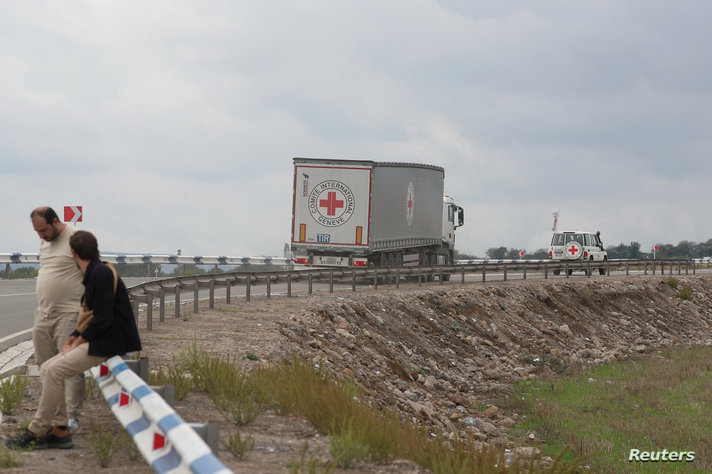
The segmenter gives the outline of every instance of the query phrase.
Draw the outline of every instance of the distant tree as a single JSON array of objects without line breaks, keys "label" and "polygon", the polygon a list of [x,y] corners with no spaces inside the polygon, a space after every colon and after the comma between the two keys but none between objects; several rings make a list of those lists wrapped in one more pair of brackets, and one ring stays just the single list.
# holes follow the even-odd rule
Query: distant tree
[{"label": "distant tree", "polygon": [[155,276],[157,268],[159,271],[158,275],[162,275],[161,271],[161,266],[158,264],[152,264],[139,263],[135,264],[116,264],[114,265],[117,270],[117,273],[122,277],[138,277]]},{"label": "distant tree", "polygon": [[492,247],[487,250],[486,253],[487,256],[492,259],[501,259],[506,258],[507,250],[507,248],[502,246],[503,247]]},{"label": "distant tree", "polygon": [[549,249],[547,248],[541,248],[531,253],[527,253],[524,258],[531,259],[547,259],[549,256]]},{"label": "distant tree", "polygon": [[520,257],[520,252],[524,251],[521,249],[509,248],[505,254],[505,258],[510,259],[519,259]]},{"label": "distant tree", "polygon": [[11,271],[9,277],[11,279],[29,279],[37,277],[38,273],[38,270],[32,267],[21,267]]},{"label": "distant tree", "polygon": [[457,260],[473,260],[478,258],[477,256],[473,254],[463,253],[455,249],[454,252],[454,259]]},{"label": "distant tree", "polygon": [[638,242],[631,242],[630,244],[629,257],[627,258],[633,259],[637,259],[641,258],[641,254],[640,250],[641,244]]}]

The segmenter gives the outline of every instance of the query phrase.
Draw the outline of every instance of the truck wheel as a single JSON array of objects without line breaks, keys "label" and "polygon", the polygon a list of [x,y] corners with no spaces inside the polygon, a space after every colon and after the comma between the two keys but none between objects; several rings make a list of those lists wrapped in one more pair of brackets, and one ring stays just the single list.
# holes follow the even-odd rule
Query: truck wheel
[{"label": "truck wheel", "polygon": [[569,269],[568,268],[567,273],[569,276],[572,275],[573,271],[573,269]]},{"label": "truck wheel", "polygon": [[552,270],[553,275],[557,275],[556,276],[560,275],[560,270],[558,269],[554,270]]},{"label": "truck wheel", "polygon": [[[444,260],[444,265],[450,265],[452,261],[450,254],[446,254]],[[449,281],[450,279],[450,273],[442,273],[442,281]]]}]

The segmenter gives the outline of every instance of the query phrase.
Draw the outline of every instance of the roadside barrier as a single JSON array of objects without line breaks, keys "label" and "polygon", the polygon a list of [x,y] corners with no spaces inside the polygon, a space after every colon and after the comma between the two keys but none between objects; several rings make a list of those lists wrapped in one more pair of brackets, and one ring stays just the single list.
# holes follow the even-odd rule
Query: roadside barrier
[{"label": "roadside barrier", "polygon": [[144,458],[157,473],[227,474],[232,472],[216,457],[209,447],[190,425],[185,422],[167,403],[136,374],[132,371],[121,357],[116,356],[109,359],[104,363],[90,370],[114,414],[131,436]]}]

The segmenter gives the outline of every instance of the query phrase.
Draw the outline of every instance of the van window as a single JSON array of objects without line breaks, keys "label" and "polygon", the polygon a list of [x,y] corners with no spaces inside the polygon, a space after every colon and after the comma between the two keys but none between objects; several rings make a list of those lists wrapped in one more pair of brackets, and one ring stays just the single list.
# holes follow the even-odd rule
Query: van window
[{"label": "van window", "polygon": [[584,245],[587,246],[595,246],[594,237],[593,239],[594,236],[590,234],[584,234],[584,238],[585,240]]},{"label": "van window", "polygon": [[566,238],[566,243],[572,242],[575,241],[579,243],[581,246],[583,243],[583,239],[582,234],[565,234]]}]

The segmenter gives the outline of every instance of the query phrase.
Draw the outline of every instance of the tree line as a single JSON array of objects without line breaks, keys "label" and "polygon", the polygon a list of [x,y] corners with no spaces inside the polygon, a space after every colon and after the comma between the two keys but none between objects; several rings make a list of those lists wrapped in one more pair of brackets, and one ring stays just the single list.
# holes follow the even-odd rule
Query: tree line
[{"label": "tree line", "polygon": [[[698,243],[686,240],[680,241],[677,245],[669,244],[658,244],[656,250],[642,251],[640,242],[632,241],[628,244],[622,243],[618,245],[606,247],[609,259],[619,259],[674,258],[693,258],[712,257],[712,238],[704,242]],[[501,247],[490,247],[485,253],[485,257],[492,259],[549,259],[549,248],[542,248],[530,253],[524,249]],[[455,250],[455,259],[475,259],[482,258],[474,255],[461,252]],[[520,253],[524,252],[523,257]]]}]

